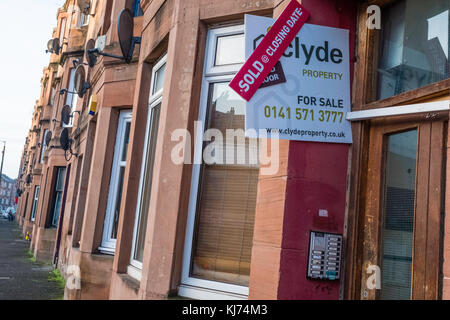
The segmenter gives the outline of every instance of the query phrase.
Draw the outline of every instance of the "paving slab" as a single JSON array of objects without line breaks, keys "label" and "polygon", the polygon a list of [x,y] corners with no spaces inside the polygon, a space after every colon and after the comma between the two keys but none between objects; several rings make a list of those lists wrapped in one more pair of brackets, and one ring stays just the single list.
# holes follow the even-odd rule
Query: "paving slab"
[{"label": "paving slab", "polygon": [[20,229],[16,222],[11,222],[0,218],[0,300],[46,300],[63,299],[64,290],[59,282],[48,279],[52,276],[53,268],[51,265],[47,265],[35,262],[29,252],[29,242],[23,239],[21,235]]}]

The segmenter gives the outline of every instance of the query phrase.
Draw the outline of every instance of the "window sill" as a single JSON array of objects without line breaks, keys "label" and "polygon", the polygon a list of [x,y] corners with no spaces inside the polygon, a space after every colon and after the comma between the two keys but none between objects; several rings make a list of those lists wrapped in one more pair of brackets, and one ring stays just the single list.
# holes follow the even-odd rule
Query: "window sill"
[{"label": "window sill", "polygon": [[188,298],[199,300],[248,300],[248,296],[231,293],[204,288],[186,285],[180,285],[179,287],[178,296]]},{"label": "window sill", "polygon": [[115,249],[111,248],[103,247],[99,247],[98,249],[100,253],[108,255],[110,255],[114,256],[115,254]]},{"label": "window sill", "polygon": [[122,273],[123,274],[118,274],[121,280],[122,280],[126,287],[131,288],[129,289],[133,290],[137,295],[140,289],[140,282],[135,279],[128,274]]},{"label": "window sill", "polygon": [[130,264],[127,268],[127,272],[128,276],[129,276],[136,280],[140,282],[142,278],[142,270],[139,269],[131,265]]}]

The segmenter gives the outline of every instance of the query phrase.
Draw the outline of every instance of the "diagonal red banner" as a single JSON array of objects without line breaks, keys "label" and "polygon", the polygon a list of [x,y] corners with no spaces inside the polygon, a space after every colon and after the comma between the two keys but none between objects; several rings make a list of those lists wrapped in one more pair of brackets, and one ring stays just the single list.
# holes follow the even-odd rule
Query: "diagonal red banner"
[{"label": "diagonal red banner", "polygon": [[264,38],[231,82],[229,86],[247,101],[249,101],[276,64],[310,16],[309,12],[295,0],[291,1],[277,20]]}]

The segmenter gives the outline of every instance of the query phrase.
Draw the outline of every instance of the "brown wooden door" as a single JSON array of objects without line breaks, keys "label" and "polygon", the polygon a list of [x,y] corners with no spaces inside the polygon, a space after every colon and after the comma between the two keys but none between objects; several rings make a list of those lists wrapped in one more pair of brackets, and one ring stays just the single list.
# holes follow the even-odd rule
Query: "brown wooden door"
[{"label": "brown wooden door", "polygon": [[371,120],[370,127],[370,142],[366,178],[366,187],[362,195],[365,199],[363,225],[364,234],[362,248],[361,299],[438,299],[440,290],[439,279],[440,267],[442,263],[440,254],[443,199],[445,176],[444,166],[445,160],[447,119],[414,122],[387,120]]}]

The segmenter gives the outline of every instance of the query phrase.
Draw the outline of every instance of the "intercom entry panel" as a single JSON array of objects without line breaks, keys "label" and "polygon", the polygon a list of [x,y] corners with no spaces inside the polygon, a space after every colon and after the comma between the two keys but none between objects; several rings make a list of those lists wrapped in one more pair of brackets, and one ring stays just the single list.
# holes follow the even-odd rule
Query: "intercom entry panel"
[{"label": "intercom entry panel", "polygon": [[311,279],[322,280],[336,280],[340,278],[342,242],[342,235],[321,232],[311,231],[310,234],[310,243],[308,267],[307,277]]}]

